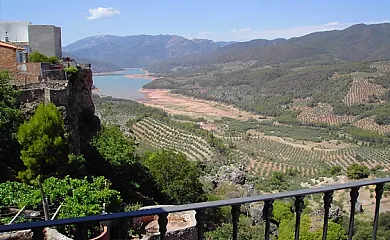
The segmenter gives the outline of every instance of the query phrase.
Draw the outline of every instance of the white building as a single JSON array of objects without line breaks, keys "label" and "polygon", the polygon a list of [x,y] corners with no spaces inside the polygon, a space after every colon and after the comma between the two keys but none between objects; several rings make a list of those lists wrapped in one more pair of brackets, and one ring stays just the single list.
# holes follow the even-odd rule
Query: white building
[{"label": "white building", "polygon": [[31,22],[25,21],[0,21],[0,40],[4,42],[7,35],[9,40],[11,42],[13,42],[25,44],[29,42],[28,35],[28,26],[31,25]]}]

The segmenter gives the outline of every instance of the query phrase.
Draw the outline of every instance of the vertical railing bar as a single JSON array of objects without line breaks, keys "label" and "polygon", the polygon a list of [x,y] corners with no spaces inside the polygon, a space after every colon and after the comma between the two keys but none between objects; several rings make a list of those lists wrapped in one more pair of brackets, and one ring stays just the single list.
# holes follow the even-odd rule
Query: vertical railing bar
[{"label": "vertical railing bar", "polygon": [[304,202],[303,200],[305,196],[296,196],[295,205],[296,216],[295,233],[295,240],[299,240],[300,222],[301,218],[301,214],[304,206]]},{"label": "vertical railing bar", "polygon": [[43,234],[44,228],[40,227],[38,228],[33,228],[32,231],[33,233],[32,240],[40,240],[44,239],[44,232]]},{"label": "vertical railing bar", "polygon": [[232,205],[231,207],[232,221],[233,231],[232,236],[233,240],[237,240],[238,238],[238,226],[240,210],[240,205]]},{"label": "vertical railing bar", "polygon": [[79,222],[76,226],[76,235],[77,233],[76,239],[80,240],[87,239],[88,234],[87,232],[86,223],[84,222],[80,223]]},{"label": "vertical railing bar", "polygon": [[354,220],[355,210],[357,199],[359,195],[359,187],[353,187],[355,188],[351,188],[350,195],[351,201],[350,199],[351,205],[350,218],[349,225],[348,236],[348,240],[352,240],[352,238],[354,234]]},{"label": "vertical railing bar", "polygon": [[269,240],[270,236],[270,221],[272,217],[273,205],[274,200],[268,200],[270,201],[265,201],[263,209],[263,219],[266,221],[265,226],[265,235],[264,239],[267,240]]},{"label": "vertical railing bar", "polygon": [[168,214],[169,213],[163,213],[158,215],[158,221],[160,236],[160,240],[164,240],[165,238],[165,237],[167,230],[168,218],[167,220]]},{"label": "vertical railing bar", "polygon": [[204,238],[204,223],[205,213],[205,209],[199,209],[197,210],[196,211],[196,216],[195,214],[196,220],[197,223],[196,223],[198,235],[197,239],[199,240],[203,240]]},{"label": "vertical railing bar", "polygon": [[325,192],[324,195],[323,199],[324,203],[324,220],[323,227],[322,240],[326,240],[327,236],[328,224],[329,216],[329,212],[333,198],[333,191],[328,191],[330,192]]},{"label": "vertical railing bar", "polygon": [[375,196],[376,200],[375,211],[373,227],[373,231],[372,238],[374,240],[376,240],[378,227],[379,219],[380,201],[381,200],[384,189],[384,183],[379,183],[381,184],[377,184],[375,190],[376,195]]}]

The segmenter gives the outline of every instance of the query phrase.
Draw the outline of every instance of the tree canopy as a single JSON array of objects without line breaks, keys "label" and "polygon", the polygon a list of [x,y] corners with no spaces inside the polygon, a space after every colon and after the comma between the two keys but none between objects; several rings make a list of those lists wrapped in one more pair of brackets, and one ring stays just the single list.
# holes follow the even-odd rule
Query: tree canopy
[{"label": "tree canopy", "polygon": [[51,56],[49,57],[39,52],[35,51],[29,54],[29,62],[48,62],[52,64],[57,64],[59,63],[59,59],[55,56]]},{"label": "tree canopy", "polygon": [[200,201],[203,194],[202,185],[199,180],[200,175],[201,173],[199,168],[193,163],[187,160],[183,154],[173,152],[172,150],[162,150],[160,151],[151,153],[145,159],[143,163],[149,169],[151,174],[155,180],[159,189],[168,197],[170,204],[182,204]]},{"label": "tree canopy", "polygon": [[19,127],[17,134],[17,139],[22,148],[21,153],[21,158],[27,169],[24,171],[20,172],[20,178],[27,180],[33,179],[39,175],[50,176],[61,176],[65,174],[65,169],[67,161],[67,140],[66,133],[62,116],[53,103],[46,104],[41,103],[37,108],[33,116]]},{"label": "tree canopy", "polygon": [[21,115],[19,110],[16,105],[16,99],[18,95],[18,91],[13,88],[9,83],[10,79],[8,72],[2,71],[0,74],[0,181],[12,178],[12,169],[17,169],[21,166],[19,158],[18,149],[18,145],[15,139],[15,134],[21,122]]},{"label": "tree canopy", "polygon": [[368,167],[355,163],[350,165],[347,168],[347,174],[348,178],[353,179],[360,179],[368,177],[370,173],[370,171],[368,168]]}]

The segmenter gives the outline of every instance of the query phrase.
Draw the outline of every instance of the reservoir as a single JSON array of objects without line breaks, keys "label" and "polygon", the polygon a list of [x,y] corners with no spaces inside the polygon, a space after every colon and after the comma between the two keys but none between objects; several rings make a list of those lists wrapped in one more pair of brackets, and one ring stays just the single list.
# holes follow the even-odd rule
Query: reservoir
[{"label": "reservoir", "polygon": [[93,76],[93,80],[95,87],[101,90],[97,93],[106,96],[111,96],[117,98],[121,98],[133,100],[145,100],[145,97],[143,93],[138,91],[142,88],[142,86],[150,82],[151,80],[143,78],[128,78],[124,75],[133,74],[144,74],[144,70],[136,68],[132,68],[130,69],[125,69],[124,71],[112,73],[104,75],[97,75]]}]

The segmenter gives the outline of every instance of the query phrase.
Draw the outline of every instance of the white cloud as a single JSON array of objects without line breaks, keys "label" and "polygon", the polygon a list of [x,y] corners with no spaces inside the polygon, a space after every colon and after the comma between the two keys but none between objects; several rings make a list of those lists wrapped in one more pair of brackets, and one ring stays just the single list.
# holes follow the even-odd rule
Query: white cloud
[{"label": "white cloud", "polygon": [[115,9],[111,7],[106,8],[102,7],[97,7],[99,8],[93,8],[89,9],[90,16],[87,17],[88,20],[93,20],[97,19],[106,18],[112,17],[120,14],[120,13],[119,9]]},{"label": "white cloud", "polygon": [[[216,41],[247,41],[255,39],[267,39],[286,38],[297,37],[305,35],[314,32],[336,30],[341,30],[349,27],[358,23],[341,23],[336,21],[320,25],[299,26],[281,29],[260,30],[256,30],[249,28],[236,29],[232,29],[227,32],[203,32],[198,34],[194,36],[187,36],[190,38],[203,38],[210,39]],[[390,20],[385,20],[381,21],[373,21],[363,22],[366,24],[389,23]]]}]

